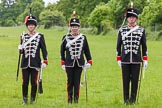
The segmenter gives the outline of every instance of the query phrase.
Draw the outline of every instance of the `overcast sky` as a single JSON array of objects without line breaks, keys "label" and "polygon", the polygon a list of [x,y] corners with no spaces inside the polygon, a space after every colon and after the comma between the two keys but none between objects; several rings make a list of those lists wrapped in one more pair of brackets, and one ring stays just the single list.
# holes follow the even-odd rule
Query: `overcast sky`
[{"label": "overcast sky", "polygon": [[55,3],[56,1],[60,1],[58,0],[42,0],[45,2],[45,6],[47,6],[48,3]]},{"label": "overcast sky", "polygon": [[[50,3],[57,3],[55,2],[60,0],[42,0],[45,2],[45,6],[49,5],[47,4]],[[0,4],[1,2],[1,0],[0,0]]]}]

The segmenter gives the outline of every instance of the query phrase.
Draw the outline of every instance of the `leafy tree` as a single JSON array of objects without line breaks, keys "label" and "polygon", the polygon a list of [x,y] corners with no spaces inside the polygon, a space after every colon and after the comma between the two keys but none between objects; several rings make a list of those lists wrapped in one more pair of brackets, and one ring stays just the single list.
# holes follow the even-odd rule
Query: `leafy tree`
[{"label": "leafy tree", "polygon": [[[0,25],[3,26],[9,26],[9,24],[13,25],[13,22],[15,24],[19,24],[23,23],[26,16],[29,15],[29,8],[32,7],[32,14],[37,17],[38,21],[43,20],[41,24],[45,24],[45,20],[46,21],[51,18],[56,21],[56,19],[60,19],[58,23],[51,23],[49,24],[56,25],[60,25],[64,24],[63,18],[67,23],[72,13],[75,10],[79,17],[81,21],[81,25],[85,27],[88,27],[90,23],[91,25],[98,28],[98,33],[102,31],[103,30],[107,30],[111,28],[110,26],[117,28],[121,25],[124,18],[124,13],[126,9],[126,8],[130,7],[130,0],[65,0],[61,0],[56,3],[58,4],[49,4],[45,10],[47,11],[43,11],[44,9],[44,4],[43,0],[8,0],[10,1],[17,1],[15,2],[6,2],[7,0],[1,0],[2,2],[0,5],[0,16],[1,14],[0,21]],[[142,15],[140,15],[140,24],[148,25],[155,23],[160,23],[161,17],[162,19],[161,11],[161,6],[162,0],[150,0],[150,3],[147,2],[147,0],[131,0],[132,1],[134,2],[134,7],[138,9],[140,14],[142,13]],[[95,21],[96,22],[92,22],[93,20],[89,23],[90,19],[94,19]],[[56,15],[51,11],[56,11],[57,15]],[[102,10],[101,13],[97,12],[98,10]],[[45,14],[48,16],[42,16],[44,14],[45,15]],[[39,18],[40,15],[43,18]],[[143,7],[144,9],[145,12],[143,12]],[[62,13],[64,15],[61,15],[61,11]],[[94,15],[95,19],[91,17],[93,17]],[[99,19],[101,17],[102,21]],[[99,24],[95,23],[97,22],[101,24]],[[27,2],[31,2],[30,4]],[[102,15],[102,17],[98,16]],[[12,22],[12,23],[8,23],[8,22]],[[42,15],[39,14],[41,13]]]},{"label": "leafy tree", "polygon": [[30,11],[30,7],[32,11],[33,12],[31,12],[33,16],[35,16],[37,19],[39,23],[40,19],[39,21],[39,15],[42,11],[44,8],[44,3],[40,1],[43,1],[41,0],[36,0],[30,4],[27,5],[26,8],[23,13],[18,16],[17,21],[20,22],[24,22],[25,17],[28,15],[29,15]]},{"label": "leafy tree", "polygon": [[[1,0],[0,9],[1,10],[0,13],[1,17],[0,18],[0,25],[3,26],[10,26],[14,24],[15,22],[16,24],[16,20],[17,16],[23,12],[25,8],[24,8],[26,4],[27,3],[22,2],[22,0],[17,0],[15,3],[14,0],[10,0],[10,2],[9,2],[5,0]],[[13,23],[8,23],[8,22],[12,22]],[[7,21],[8,20],[10,21]]]},{"label": "leafy tree", "polygon": [[[131,7],[130,4],[131,3],[130,0],[110,0],[110,2],[108,2],[108,6],[111,7],[111,13],[110,11],[111,18],[110,18],[113,23],[114,27],[115,28],[119,28],[121,25],[123,21],[125,12],[126,12],[126,9]],[[146,0],[132,0],[133,4],[133,7],[137,9],[138,9],[139,13],[140,14],[143,10],[144,6],[146,6],[148,4]]]},{"label": "leafy tree", "polygon": [[59,11],[63,12],[64,17],[65,16],[67,23],[69,19],[70,18],[73,11],[75,10],[81,21],[81,25],[83,25],[87,26],[88,24],[88,18],[90,14],[96,6],[97,5],[102,2],[106,3],[110,0],[61,0],[57,3],[56,7]]},{"label": "leafy tree", "polygon": [[145,7],[144,8],[144,9],[141,15],[140,16],[140,24],[144,26],[148,26],[156,24],[154,23],[162,24],[162,13],[161,15],[162,11],[162,0],[154,0],[150,1],[149,5]]},{"label": "leafy tree", "polygon": [[[43,7],[44,9],[44,2],[41,0],[1,0],[0,7],[0,25],[3,26],[11,26],[15,24],[19,24],[19,22],[23,22],[23,18],[24,20],[25,15],[29,15],[27,14],[25,14],[24,11],[27,13],[30,13],[26,11],[29,11],[25,8],[30,8],[29,7],[28,5],[29,5],[28,1],[34,2],[31,5],[36,8],[35,9],[34,11],[37,11],[32,13],[36,14],[34,13],[36,13],[37,16],[39,16],[38,13],[40,13],[40,10],[41,12]],[[27,6],[28,6],[28,7],[25,7]],[[38,5],[35,5],[36,4]]]},{"label": "leafy tree", "polygon": [[90,15],[89,20],[88,20],[90,25],[96,27],[98,32],[96,33],[99,34],[102,32],[102,23],[105,24],[103,23],[104,21],[109,19],[108,16],[109,18],[110,8],[111,7],[106,6],[108,5],[102,4],[100,5],[99,5],[94,9]]},{"label": "leafy tree", "polygon": [[42,23],[42,24],[46,25],[43,27],[46,28],[46,29],[51,27],[52,26],[56,26],[54,25],[61,26],[65,25],[65,21],[64,17],[62,13],[56,10],[54,11],[49,10],[45,10],[41,12],[40,16],[39,16]]}]

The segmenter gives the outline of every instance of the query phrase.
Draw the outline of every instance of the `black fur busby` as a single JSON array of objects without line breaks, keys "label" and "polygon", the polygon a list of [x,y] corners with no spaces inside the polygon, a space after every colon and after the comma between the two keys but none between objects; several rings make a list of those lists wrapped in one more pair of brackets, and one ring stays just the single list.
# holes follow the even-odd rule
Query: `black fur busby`
[{"label": "black fur busby", "polygon": [[137,18],[138,18],[138,10],[134,8],[128,8],[126,12],[126,18],[133,16]]},{"label": "black fur busby", "polygon": [[69,24],[71,26],[80,26],[80,22],[78,18],[71,18]]},{"label": "black fur busby", "polygon": [[26,26],[27,26],[31,24],[35,24],[33,25],[37,26],[37,22],[36,17],[32,16],[28,16],[25,18],[25,22]]}]

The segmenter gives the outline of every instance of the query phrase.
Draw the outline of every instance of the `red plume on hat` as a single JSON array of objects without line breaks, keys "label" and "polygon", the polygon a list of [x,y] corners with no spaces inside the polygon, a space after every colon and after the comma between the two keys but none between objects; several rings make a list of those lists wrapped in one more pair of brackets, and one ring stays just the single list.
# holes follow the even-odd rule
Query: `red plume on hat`
[{"label": "red plume on hat", "polygon": [[36,17],[31,15],[32,16],[26,16],[24,23],[27,27],[29,25],[32,24],[34,25],[37,26],[37,22]]},{"label": "red plume on hat", "polygon": [[69,21],[69,26],[70,24],[70,22],[72,18],[76,18],[77,16],[76,11],[73,11],[73,15],[72,13],[71,17]]},{"label": "red plume on hat", "polygon": [[80,26],[80,22],[78,17],[77,19],[77,15],[75,11],[73,11],[72,17],[69,22],[69,25],[72,26]]},{"label": "red plume on hat", "polygon": [[37,21],[36,17],[31,14],[31,7],[30,9],[30,14],[27,16],[25,18],[24,24],[27,26],[31,24],[35,25],[36,27],[37,25]]},{"label": "red plume on hat", "polygon": [[73,11],[73,12],[72,16],[75,17],[77,16],[76,11]]},{"label": "red plume on hat", "polygon": [[131,4],[131,8],[133,8],[133,2],[131,2],[130,6]]},{"label": "red plume on hat", "polygon": [[29,16],[26,16],[24,23],[25,25],[27,23]]},{"label": "red plume on hat", "polygon": [[125,9],[124,17],[126,17],[127,13],[127,9]]}]

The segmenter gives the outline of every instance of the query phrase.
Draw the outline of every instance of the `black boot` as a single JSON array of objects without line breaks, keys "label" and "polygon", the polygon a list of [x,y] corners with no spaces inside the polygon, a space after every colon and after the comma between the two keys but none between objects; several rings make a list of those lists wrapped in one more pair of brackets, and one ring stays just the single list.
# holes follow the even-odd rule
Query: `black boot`
[{"label": "black boot", "polygon": [[30,104],[33,104],[35,102],[35,98],[31,97],[30,100]]},{"label": "black boot", "polygon": [[127,100],[124,100],[124,105],[129,105],[129,99],[125,99]]},{"label": "black boot", "polygon": [[74,99],[74,103],[78,103],[78,96],[75,96]]},{"label": "black boot", "polygon": [[129,101],[130,105],[135,105],[135,101],[137,101],[135,99],[131,97]]},{"label": "black boot", "polygon": [[23,100],[22,105],[26,105],[28,100],[27,95],[28,97],[28,86],[26,85],[22,85],[22,90]]},{"label": "black boot", "polygon": [[27,103],[27,97],[23,97],[23,100],[22,105],[26,105]]},{"label": "black boot", "polygon": [[68,103],[71,104],[72,104],[72,96],[68,96]]},{"label": "black boot", "polygon": [[124,105],[129,105],[129,94],[125,95],[124,96]]},{"label": "black boot", "polygon": [[136,99],[136,94],[133,94],[133,92],[129,100],[130,105],[135,105]]},{"label": "black boot", "polygon": [[31,89],[31,93],[30,104],[33,104],[35,101],[36,96],[37,86],[32,86]]}]

